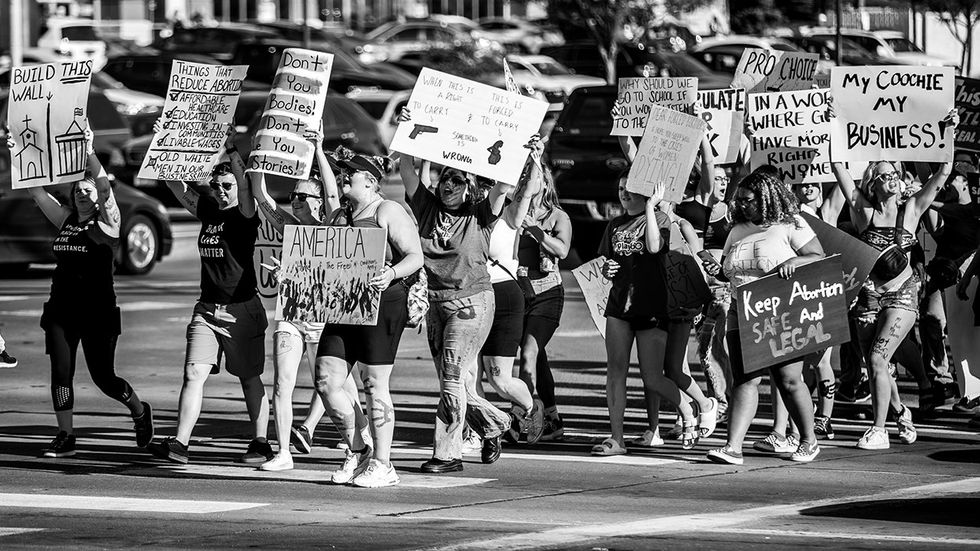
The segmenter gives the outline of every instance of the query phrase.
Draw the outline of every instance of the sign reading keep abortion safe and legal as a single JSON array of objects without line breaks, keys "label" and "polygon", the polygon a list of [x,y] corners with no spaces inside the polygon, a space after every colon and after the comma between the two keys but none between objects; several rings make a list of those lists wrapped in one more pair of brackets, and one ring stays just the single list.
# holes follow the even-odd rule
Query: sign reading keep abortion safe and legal
[{"label": "sign reading keep abortion safe and legal", "polygon": [[618,91],[616,108],[613,112],[613,124],[611,135],[618,136],[642,136],[652,105],[659,105],[693,115],[698,92],[697,87],[698,79],[694,77],[632,77],[618,79]]},{"label": "sign reading keep abortion safe and legal", "polygon": [[883,159],[929,162],[947,162],[953,159],[955,137],[953,129],[940,124],[954,106],[955,81],[953,68],[918,66],[869,66],[865,67],[834,67],[831,72],[831,88],[836,116],[831,122],[831,158],[836,161],[863,161]]},{"label": "sign reading keep abortion safe and legal", "polygon": [[548,108],[548,103],[425,67],[420,74],[408,103],[411,114],[411,120],[398,126],[390,147],[395,151],[513,185],[517,184],[529,153],[525,146],[531,137],[538,132]]},{"label": "sign reading keep abortion safe and legal", "polygon": [[264,112],[261,118],[256,136],[255,146],[248,160],[248,170],[263,172],[298,179],[308,179],[314,158],[314,145],[303,137],[308,130],[316,131],[320,125],[333,62],[333,54],[295,48],[286,48],[283,53]]},{"label": "sign reading keep abortion safe and legal", "polygon": [[228,128],[232,123],[248,66],[228,66],[203,64],[174,60],[165,101],[160,132],[155,132],[138,174],[140,178],[174,181],[207,181],[214,166],[222,154]]},{"label": "sign reading keep abortion safe and legal", "polygon": [[735,72],[731,87],[736,88],[744,88],[747,93],[790,91],[807,89],[811,87],[814,81],[819,55],[802,52],[791,52],[775,50],[771,51],[759,48],[746,48],[743,52]]}]

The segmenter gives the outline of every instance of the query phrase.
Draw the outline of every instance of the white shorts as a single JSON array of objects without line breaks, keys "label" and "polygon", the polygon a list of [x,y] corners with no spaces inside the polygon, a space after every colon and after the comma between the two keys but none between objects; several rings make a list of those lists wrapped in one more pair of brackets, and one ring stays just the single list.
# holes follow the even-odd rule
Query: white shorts
[{"label": "white shorts", "polygon": [[285,332],[300,337],[306,343],[318,343],[324,327],[324,323],[318,323],[282,321],[278,321],[274,333]]}]

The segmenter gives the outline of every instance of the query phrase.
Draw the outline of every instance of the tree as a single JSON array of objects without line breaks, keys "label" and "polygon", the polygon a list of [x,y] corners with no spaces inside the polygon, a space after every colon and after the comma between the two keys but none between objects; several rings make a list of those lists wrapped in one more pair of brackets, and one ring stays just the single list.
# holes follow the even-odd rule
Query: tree
[{"label": "tree", "polygon": [[962,46],[960,73],[964,75],[969,74],[972,64],[973,31],[980,20],[980,0],[919,0],[912,2],[936,14]]}]

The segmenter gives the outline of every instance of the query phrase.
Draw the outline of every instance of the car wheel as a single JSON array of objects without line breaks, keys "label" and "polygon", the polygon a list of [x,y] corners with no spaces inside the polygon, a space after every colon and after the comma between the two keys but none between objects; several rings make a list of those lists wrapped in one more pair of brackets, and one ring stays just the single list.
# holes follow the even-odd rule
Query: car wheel
[{"label": "car wheel", "polygon": [[156,263],[159,245],[159,240],[157,228],[149,218],[143,215],[134,215],[126,224],[121,236],[121,257],[119,265],[121,272],[133,275],[142,275],[150,272]]}]

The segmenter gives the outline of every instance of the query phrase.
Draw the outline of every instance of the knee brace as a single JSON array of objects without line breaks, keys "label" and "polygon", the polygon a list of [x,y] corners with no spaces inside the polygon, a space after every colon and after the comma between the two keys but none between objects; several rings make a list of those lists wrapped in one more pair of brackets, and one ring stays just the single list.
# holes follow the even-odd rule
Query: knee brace
[{"label": "knee brace", "polygon": [[822,398],[833,399],[835,396],[837,388],[837,383],[833,380],[821,380],[819,386],[819,393]]},{"label": "knee brace", "polygon": [[54,410],[57,411],[67,411],[73,409],[73,389],[69,386],[62,386],[54,385],[51,387]]}]

